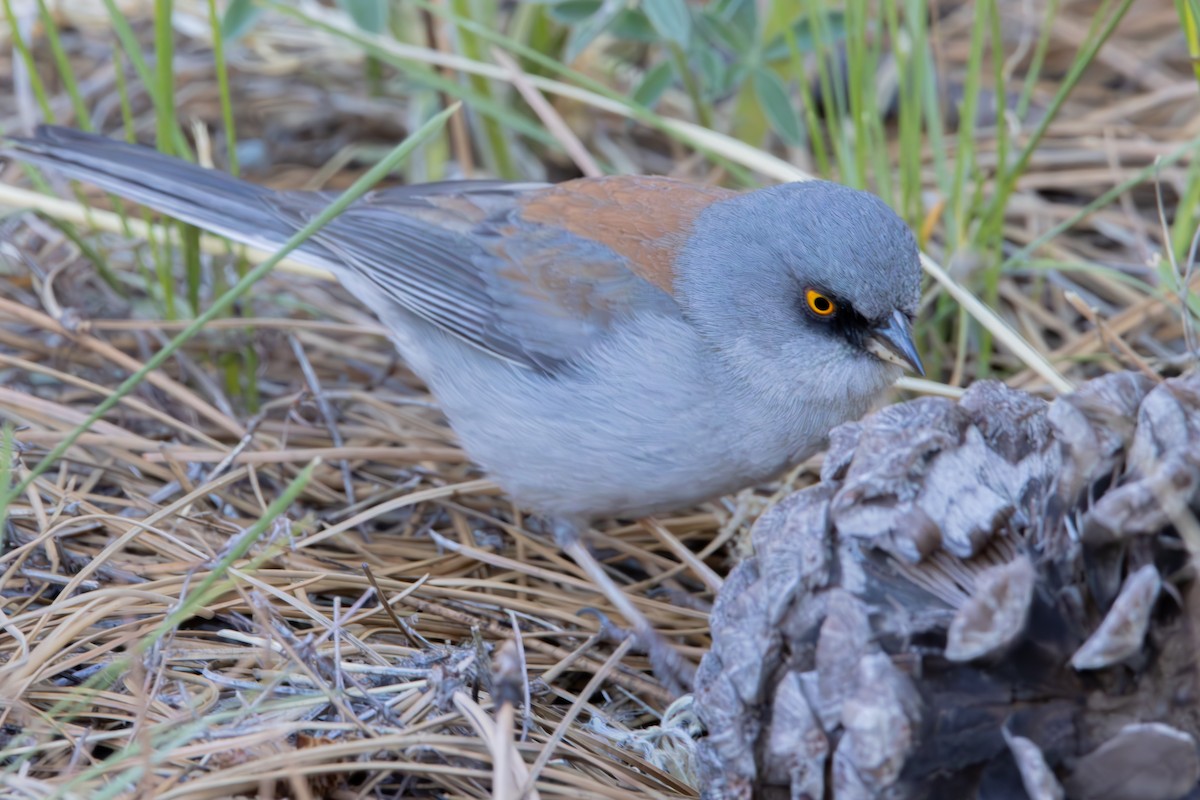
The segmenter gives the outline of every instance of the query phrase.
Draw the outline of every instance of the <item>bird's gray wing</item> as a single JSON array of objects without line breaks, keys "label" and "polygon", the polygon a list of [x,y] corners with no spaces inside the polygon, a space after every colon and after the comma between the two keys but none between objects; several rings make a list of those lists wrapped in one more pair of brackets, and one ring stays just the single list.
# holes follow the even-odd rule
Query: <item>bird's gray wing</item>
[{"label": "bird's gray wing", "polygon": [[[458,188],[444,183],[445,192],[429,192],[425,185],[391,189],[365,197],[315,235],[313,240],[336,257],[340,270],[350,269],[404,308],[493,354],[517,364],[552,371],[597,343],[618,318],[649,312],[677,316],[680,310],[670,294],[629,269],[628,260],[604,245],[552,225],[531,223],[522,219],[522,201],[533,186],[497,183]],[[281,214],[300,226],[323,208],[328,198],[282,193],[269,201]]]}]

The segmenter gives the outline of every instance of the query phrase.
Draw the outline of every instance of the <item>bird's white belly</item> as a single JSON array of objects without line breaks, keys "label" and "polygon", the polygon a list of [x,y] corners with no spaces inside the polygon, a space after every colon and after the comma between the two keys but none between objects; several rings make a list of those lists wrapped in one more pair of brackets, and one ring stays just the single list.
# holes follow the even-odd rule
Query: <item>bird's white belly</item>
[{"label": "bird's white belly", "polygon": [[737,388],[715,376],[717,366],[689,326],[678,320],[654,317],[626,326],[627,335],[616,337],[597,353],[587,367],[547,376],[509,365],[449,337],[426,329],[416,354],[412,342],[397,341],[432,388],[467,451],[520,505],[541,515],[585,519],[610,516],[638,516],[681,507],[764,481],[820,446],[831,423],[796,404],[768,411],[738,399]]}]

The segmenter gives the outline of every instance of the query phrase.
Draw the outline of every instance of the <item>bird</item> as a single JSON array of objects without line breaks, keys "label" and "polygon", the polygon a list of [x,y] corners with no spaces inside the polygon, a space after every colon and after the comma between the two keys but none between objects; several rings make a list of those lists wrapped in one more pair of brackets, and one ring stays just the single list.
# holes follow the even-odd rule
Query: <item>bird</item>
[{"label": "bird", "polygon": [[[692,667],[651,626],[600,565],[583,540],[593,523],[609,519],[637,519],[690,506],[769,481],[822,449],[832,428],[869,412],[906,369],[925,374],[911,333],[922,287],[919,249],[909,228],[878,196],[833,182],[813,180],[739,191],[659,176],[620,175],[574,179],[560,183],[459,180],[381,188],[361,197],[299,247],[293,258],[331,273],[380,319],[408,366],[429,386],[466,453],[522,508],[544,519],[555,539],[614,604],[648,648],[655,671],[686,688]],[[32,136],[0,139],[0,154],[50,168],[210,232],[262,249],[276,249],[329,205],[335,193],[277,191],[137,145],[63,127],[39,126]]]}]

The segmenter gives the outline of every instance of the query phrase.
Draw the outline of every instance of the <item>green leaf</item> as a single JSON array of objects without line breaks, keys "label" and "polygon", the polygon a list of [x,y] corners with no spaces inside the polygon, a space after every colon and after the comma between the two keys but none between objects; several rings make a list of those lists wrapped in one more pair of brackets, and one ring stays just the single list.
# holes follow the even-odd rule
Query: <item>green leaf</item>
[{"label": "green leaf", "polygon": [[609,29],[609,33],[618,39],[648,44],[656,43],[661,39],[644,13],[638,10],[629,8],[623,10],[616,16]]},{"label": "green leaf", "polygon": [[599,9],[589,18],[572,30],[566,46],[563,58],[566,63],[573,62],[587,46],[593,42],[609,25],[624,8],[623,0],[604,0]]},{"label": "green leaf", "polygon": [[753,40],[741,28],[718,16],[707,11],[697,16],[696,25],[702,37],[712,45],[723,46],[733,53],[740,55],[750,52],[753,48]]},{"label": "green leaf", "polygon": [[594,15],[602,7],[602,0],[565,0],[549,7],[546,12],[553,20],[561,24],[569,26],[580,23]]},{"label": "green leaf", "polygon": [[724,2],[717,2],[704,8],[696,18],[697,23],[707,23],[709,37],[723,41],[736,54],[744,59],[748,59],[757,48],[760,39],[757,3],[753,0],[728,0]]},{"label": "green leaf", "polygon": [[799,116],[783,83],[776,74],[768,70],[759,68],[753,72],[753,86],[756,97],[772,127],[787,144],[795,146],[802,144],[803,138]]},{"label": "green leaf", "polygon": [[235,40],[252,28],[264,11],[262,7],[255,4],[254,0],[231,0],[221,20],[221,28],[222,38],[227,42]]},{"label": "green leaf", "polygon": [[[826,41],[818,42],[818,37],[812,26],[808,17],[799,20],[791,27],[797,48],[801,54],[809,54],[820,49],[829,49],[846,38],[846,27],[844,14],[835,11],[831,11],[826,14],[824,25]],[[768,62],[772,62],[790,59],[791,55],[787,37],[781,34],[773,39],[764,49],[763,59]]]},{"label": "green leaf", "polygon": [[660,37],[664,40],[673,42],[686,49],[691,37],[691,16],[685,0],[643,0],[641,8]]},{"label": "green leaf", "polygon": [[705,11],[727,22],[733,22],[744,29],[748,36],[753,36],[757,30],[758,10],[759,0],[717,0],[705,8]]},{"label": "green leaf", "polygon": [[701,48],[694,55],[693,60],[699,72],[701,85],[705,88],[704,95],[709,101],[713,101],[722,96],[733,84],[733,68],[719,52],[712,48]]},{"label": "green leaf", "polygon": [[369,33],[378,35],[388,32],[389,6],[388,0],[338,0],[338,5],[348,13],[360,30]]},{"label": "green leaf", "polygon": [[653,108],[674,79],[674,70],[670,61],[662,61],[648,71],[632,96],[633,103],[649,108]]}]

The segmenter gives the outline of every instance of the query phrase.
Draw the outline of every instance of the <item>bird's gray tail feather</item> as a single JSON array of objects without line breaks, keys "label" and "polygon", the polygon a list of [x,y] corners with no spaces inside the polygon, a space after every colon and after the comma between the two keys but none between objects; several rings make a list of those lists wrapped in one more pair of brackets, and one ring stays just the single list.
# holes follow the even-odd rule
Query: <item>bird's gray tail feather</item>
[{"label": "bird's gray tail feather", "polygon": [[33,138],[11,137],[0,138],[0,154],[50,168],[67,177],[90,183],[115,194],[206,230],[252,246],[269,249],[277,248],[294,233],[297,226],[275,212],[268,201],[269,190],[215,170],[210,170],[147,148],[72,129],[54,126],[39,126]]}]

